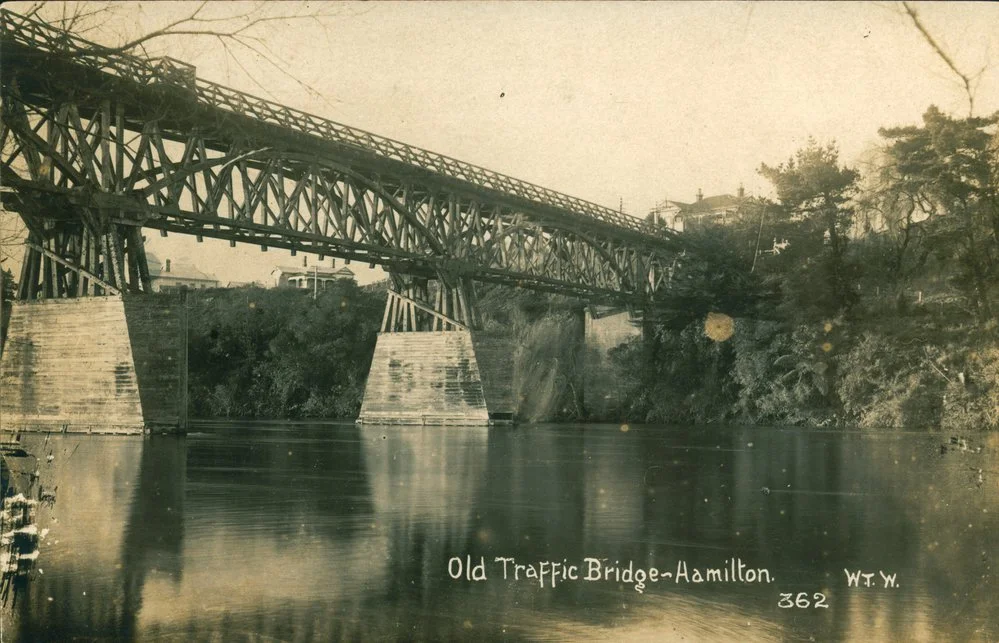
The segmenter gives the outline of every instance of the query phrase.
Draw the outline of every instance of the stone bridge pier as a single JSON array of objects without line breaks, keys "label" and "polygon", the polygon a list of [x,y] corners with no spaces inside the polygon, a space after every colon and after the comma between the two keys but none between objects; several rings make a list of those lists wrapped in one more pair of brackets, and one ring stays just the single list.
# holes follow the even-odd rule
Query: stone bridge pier
[{"label": "stone bridge pier", "polygon": [[[516,382],[517,355],[524,350],[507,331],[483,332],[477,314],[471,282],[425,281],[393,277],[358,420],[360,424],[483,425],[524,420],[520,415],[537,391],[530,389],[532,380]],[[624,375],[610,357],[611,350],[643,332],[641,317],[620,308],[589,306],[579,312],[583,332],[572,331],[582,356],[570,370],[560,364],[520,364],[521,369],[545,372],[548,377],[572,379],[572,390],[582,392],[583,410],[588,417],[612,420],[614,412],[627,402],[628,387]],[[529,362],[533,359],[557,359],[540,355],[520,358]]]},{"label": "stone bridge pier", "polygon": [[513,389],[513,345],[508,335],[481,331],[471,281],[439,279],[435,282],[394,276],[369,373],[358,424],[481,425],[513,422],[516,410]]},{"label": "stone bridge pier", "polygon": [[187,320],[181,296],[148,298],[142,295],[113,295],[14,302],[0,367],[0,428],[4,431],[40,431],[102,433],[136,433],[183,430],[187,423]]},{"label": "stone bridge pier", "polygon": [[25,255],[0,364],[0,430],[114,433],[184,430],[187,424],[187,316],[183,296],[148,297],[151,287],[141,228],[111,223],[109,213],[82,209],[66,213],[28,210],[20,214],[30,232],[25,248]]}]

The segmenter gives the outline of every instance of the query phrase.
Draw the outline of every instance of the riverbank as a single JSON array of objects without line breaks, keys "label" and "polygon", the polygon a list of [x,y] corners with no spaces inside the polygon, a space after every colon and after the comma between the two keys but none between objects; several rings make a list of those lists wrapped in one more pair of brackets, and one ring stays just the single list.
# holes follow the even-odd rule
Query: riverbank
[{"label": "riverbank", "polygon": [[924,428],[960,432],[999,430],[999,333],[996,325],[963,321],[944,305],[925,305],[906,315],[888,314],[795,325],[773,321],[735,319],[732,337],[717,343],[705,334],[704,321],[694,322],[678,331],[660,328],[643,341],[636,338],[618,350],[614,359],[629,388],[628,403],[617,412],[621,419],[646,422],[735,423],[872,429]]},{"label": "riverbank", "polygon": [[[514,345],[514,388],[523,422],[571,421],[711,424],[730,423],[871,429],[927,428],[961,433],[999,429],[999,329],[963,320],[952,302],[925,301],[903,313],[876,300],[861,302],[853,317],[803,325],[741,318],[733,321],[731,335],[720,341],[705,334],[706,318],[695,320],[678,330],[659,325],[612,351],[609,365],[621,382],[623,402],[599,415],[585,413],[581,380],[587,364],[575,303],[565,298],[498,289],[484,289],[481,303],[485,328],[509,334]],[[294,290],[234,289],[190,292],[190,396],[192,417],[221,418],[353,419],[359,410],[384,302],[384,289],[343,283],[315,298]]]}]

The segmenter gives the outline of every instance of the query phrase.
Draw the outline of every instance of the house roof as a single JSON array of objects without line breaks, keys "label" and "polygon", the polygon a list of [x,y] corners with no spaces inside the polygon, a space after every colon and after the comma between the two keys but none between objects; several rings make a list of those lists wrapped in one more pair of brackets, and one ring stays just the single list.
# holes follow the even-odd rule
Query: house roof
[{"label": "house roof", "polygon": [[734,208],[738,208],[745,199],[728,194],[722,194],[713,196],[705,197],[698,201],[691,203],[669,202],[680,208],[683,213],[704,213],[717,210]]},{"label": "house roof", "polygon": [[299,266],[295,267],[279,266],[272,271],[272,274],[277,273],[291,277],[300,276],[317,276],[327,278],[353,278],[355,273],[345,266],[338,269],[320,266]]},{"label": "house roof", "polygon": [[165,262],[161,262],[158,257],[147,251],[147,261],[151,278],[206,281],[214,282],[218,281],[217,277],[204,272],[189,263],[170,260],[171,265],[168,273],[165,269]]}]

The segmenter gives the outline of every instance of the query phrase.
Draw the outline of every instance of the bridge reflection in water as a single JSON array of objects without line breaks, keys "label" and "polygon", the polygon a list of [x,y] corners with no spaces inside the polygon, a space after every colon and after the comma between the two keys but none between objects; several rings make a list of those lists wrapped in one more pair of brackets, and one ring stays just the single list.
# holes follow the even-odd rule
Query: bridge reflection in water
[{"label": "bridge reflection in water", "polygon": [[[971,469],[998,470],[995,440],[980,454],[940,453],[933,435],[810,433],[760,429],[704,430],[659,427],[567,426],[518,429],[250,425],[231,424],[185,438],[136,439],[70,435],[50,438],[54,458],[42,473],[60,492],[55,506],[41,510],[38,524],[51,530],[23,600],[4,609],[4,629],[24,640],[67,640],[84,637],[190,640],[260,638],[315,640],[493,638],[751,640],[808,639],[997,640],[995,551],[999,551],[999,498],[994,477],[978,488]],[[771,572],[773,585],[649,583],[642,595],[624,583],[564,582],[553,588],[503,579],[498,555],[528,562],[596,557],[671,570],[683,559],[690,568],[720,567],[732,557]],[[847,589],[843,568],[898,573],[899,589]],[[446,571],[451,556],[487,560],[488,581],[451,580]],[[779,609],[779,592],[825,592],[830,609]]]}]

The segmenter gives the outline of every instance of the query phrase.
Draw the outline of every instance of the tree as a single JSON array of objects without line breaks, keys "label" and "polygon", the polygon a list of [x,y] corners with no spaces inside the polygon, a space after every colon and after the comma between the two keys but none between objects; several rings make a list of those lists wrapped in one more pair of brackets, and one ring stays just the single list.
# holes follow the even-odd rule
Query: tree
[{"label": "tree", "polygon": [[23,250],[22,244],[26,234],[25,225],[17,213],[8,211],[0,207],[0,262],[4,262],[11,259],[18,259],[18,256]]},{"label": "tree", "polygon": [[13,275],[10,270],[3,268],[0,271],[3,275],[2,288],[0,288],[0,295],[3,301],[9,301],[13,299],[16,285],[14,281]]},{"label": "tree", "polygon": [[870,285],[888,289],[895,288],[899,297],[913,279],[925,273],[929,256],[926,228],[934,206],[925,196],[900,179],[897,167],[892,160],[884,144],[866,153],[856,199],[855,226],[861,233],[851,252],[862,263],[864,280]]},{"label": "tree", "polygon": [[237,417],[330,418],[356,416],[362,400],[365,375],[369,367],[384,304],[382,295],[346,282],[337,282],[324,289],[315,301],[303,290],[246,288],[191,291],[188,301],[190,320],[189,366],[192,413],[200,416]]},{"label": "tree", "polygon": [[994,286],[999,260],[999,185],[996,178],[999,167],[996,136],[991,130],[999,123],[999,113],[989,117],[951,118],[932,105],[924,115],[922,128],[915,126],[883,129],[879,132],[887,141],[888,162],[885,168],[889,193],[902,196],[918,206],[926,220],[925,226],[929,248],[940,259],[953,265],[958,286],[964,292],[973,311],[983,321],[992,318],[991,290]]},{"label": "tree", "polygon": [[[856,299],[854,267],[848,264],[846,254],[849,231],[853,223],[853,210],[850,200],[854,192],[858,174],[855,170],[840,166],[836,144],[822,146],[810,138],[808,144],[787,161],[775,167],[762,164],[758,171],[773,183],[785,218],[792,224],[795,239],[791,239],[791,246],[800,263],[788,275],[785,285],[806,314],[815,313],[828,318],[850,308]],[[810,283],[818,276],[821,284]]]}]

